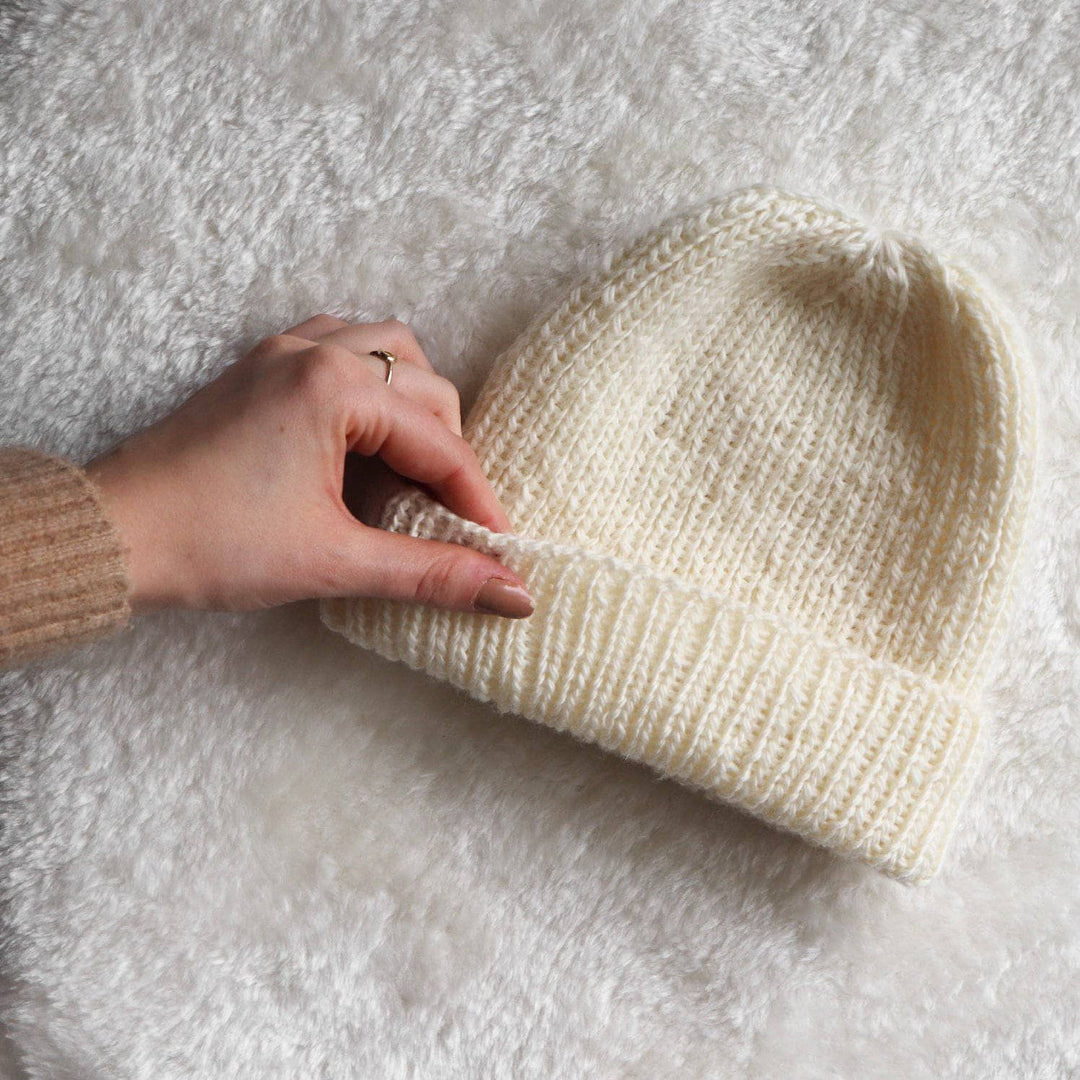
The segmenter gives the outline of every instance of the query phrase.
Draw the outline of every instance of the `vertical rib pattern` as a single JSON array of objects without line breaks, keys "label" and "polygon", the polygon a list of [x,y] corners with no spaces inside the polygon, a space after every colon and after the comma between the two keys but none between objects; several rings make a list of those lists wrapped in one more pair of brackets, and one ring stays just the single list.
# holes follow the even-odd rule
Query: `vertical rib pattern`
[{"label": "vertical rib pattern", "polygon": [[66,460],[25,447],[0,448],[0,667],[10,665],[107,634],[125,623],[130,614],[126,568],[118,535],[102,509],[86,472]]}]

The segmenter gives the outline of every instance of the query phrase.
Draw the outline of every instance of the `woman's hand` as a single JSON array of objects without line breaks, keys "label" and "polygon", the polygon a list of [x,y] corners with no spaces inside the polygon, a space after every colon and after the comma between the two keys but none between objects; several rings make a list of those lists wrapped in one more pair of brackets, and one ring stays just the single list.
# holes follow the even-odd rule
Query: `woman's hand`
[{"label": "woman's hand", "polygon": [[[366,525],[349,511],[342,494],[347,452],[364,456],[367,481],[359,502],[376,514],[379,501],[407,479],[418,482],[458,514],[500,532],[511,526],[461,433],[460,405],[454,384],[436,374],[407,327],[397,321],[359,325],[320,315],[263,341],[158,424],[136,434],[86,466],[128,550],[132,609],[142,611],[169,606],[239,611],[258,609],[304,598],[365,595],[421,602],[456,610],[485,610],[517,618],[533,610],[523,581],[497,559],[458,545],[395,534]],[[397,357],[390,388],[385,383],[386,362],[367,353],[381,347]]]}]

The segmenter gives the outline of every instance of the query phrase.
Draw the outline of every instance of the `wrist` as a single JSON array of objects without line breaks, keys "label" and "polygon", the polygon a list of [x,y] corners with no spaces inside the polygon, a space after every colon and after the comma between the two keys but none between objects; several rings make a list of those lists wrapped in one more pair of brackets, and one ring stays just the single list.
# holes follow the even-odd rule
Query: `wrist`
[{"label": "wrist", "polygon": [[121,445],[86,465],[85,470],[97,489],[106,515],[118,533],[125,555],[130,586],[128,599],[133,612],[138,613],[169,607],[188,606],[174,560],[170,554],[175,532],[153,476],[139,467],[129,447]]}]

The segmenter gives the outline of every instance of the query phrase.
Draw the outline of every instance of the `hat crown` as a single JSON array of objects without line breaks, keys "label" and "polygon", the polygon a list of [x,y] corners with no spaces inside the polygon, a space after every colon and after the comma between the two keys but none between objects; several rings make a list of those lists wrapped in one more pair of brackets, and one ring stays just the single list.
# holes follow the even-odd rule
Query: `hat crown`
[{"label": "hat crown", "polygon": [[1011,575],[1027,497],[1032,402],[1017,359],[1018,341],[971,275],[930,252],[915,238],[876,229],[803,198],[756,186],[672,220],[646,236],[574,292],[554,313],[525,329],[490,375],[463,428],[517,532],[578,545],[673,573],[700,587],[773,612],[840,644],[962,686],[976,675]]}]

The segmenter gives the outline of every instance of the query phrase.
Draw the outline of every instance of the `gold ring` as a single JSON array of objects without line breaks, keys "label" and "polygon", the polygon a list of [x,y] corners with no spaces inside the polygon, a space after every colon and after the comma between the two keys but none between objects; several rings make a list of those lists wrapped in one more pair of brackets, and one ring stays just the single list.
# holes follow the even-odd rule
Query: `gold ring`
[{"label": "gold ring", "polygon": [[387,365],[385,381],[387,386],[390,385],[396,357],[387,351],[381,349],[371,350],[370,355],[378,357],[384,360]]}]

